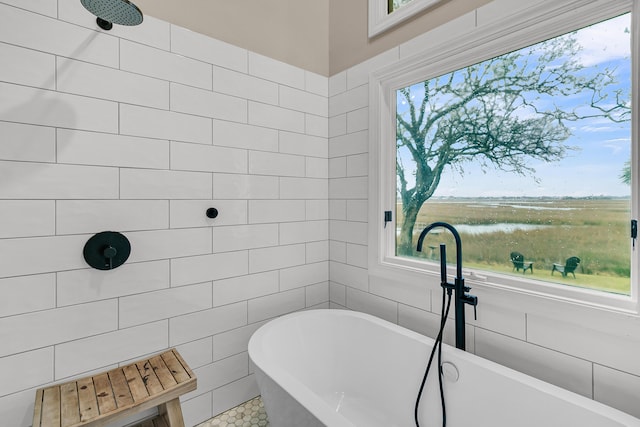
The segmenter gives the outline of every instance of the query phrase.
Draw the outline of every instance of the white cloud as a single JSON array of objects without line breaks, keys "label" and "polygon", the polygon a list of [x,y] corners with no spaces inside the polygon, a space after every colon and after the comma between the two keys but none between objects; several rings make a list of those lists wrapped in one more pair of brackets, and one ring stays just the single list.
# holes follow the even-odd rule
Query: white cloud
[{"label": "white cloud", "polygon": [[583,29],[577,32],[577,40],[583,50],[578,54],[577,58],[582,65],[587,66],[591,66],[612,60],[630,57],[630,30],[631,26],[629,13]]},{"label": "white cloud", "polygon": [[630,143],[631,143],[629,138],[619,138],[617,139],[611,139],[602,141],[601,145],[602,147],[610,150],[612,155],[623,153],[622,154],[629,152]]},{"label": "white cloud", "polygon": [[587,125],[579,128],[580,131],[590,133],[605,132],[609,132],[617,130],[618,129],[612,126],[597,126]]}]

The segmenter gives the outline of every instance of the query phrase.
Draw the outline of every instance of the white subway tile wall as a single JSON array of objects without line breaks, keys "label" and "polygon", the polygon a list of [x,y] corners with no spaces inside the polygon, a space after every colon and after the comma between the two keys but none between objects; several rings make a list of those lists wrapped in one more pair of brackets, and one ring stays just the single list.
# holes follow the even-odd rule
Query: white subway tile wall
[{"label": "white subway tile wall", "polygon": [[47,200],[2,200],[0,203],[0,209],[5,216],[5,221],[0,224],[0,236],[1,238],[49,235],[53,234],[55,229],[55,215],[51,215],[55,209],[55,202]]},{"label": "white subway tile wall", "polygon": [[172,83],[170,93],[172,110],[188,114],[209,117],[229,121],[244,123],[247,121],[247,100],[236,97],[214,92],[189,86]]},{"label": "white subway tile wall", "polygon": [[[26,2],[12,1],[15,6],[8,5],[5,1],[0,6],[0,40],[5,43],[46,53],[111,67],[118,68],[119,60],[119,39],[110,35],[74,25],[55,19],[56,15],[57,3],[65,3],[49,0],[39,0],[38,3],[49,3],[54,12],[51,17],[31,12],[21,8]],[[48,76],[48,80],[54,81],[55,76]]]},{"label": "white subway tile wall", "polygon": [[305,245],[306,263],[314,263],[322,261],[329,261],[329,242],[325,240],[325,241],[312,242]]},{"label": "white subway tile wall", "polygon": [[171,51],[177,54],[192,58],[200,61],[229,69],[247,73],[248,61],[248,51],[229,44],[191,31],[177,26],[171,26]]},{"label": "white subway tile wall", "polygon": [[317,116],[310,114],[305,114],[305,130],[308,135],[313,135],[325,138],[329,137],[328,136],[328,118],[326,117]]},{"label": "white subway tile wall", "polygon": [[[244,99],[248,99],[274,105],[278,105],[278,84],[270,81],[251,76],[242,72],[238,72],[224,68],[213,66],[213,90]],[[324,98],[326,103],[326,95]]]},{"label": "white subway tile wall", "polygon": [[55,308],[56,304],[56,275],[52,273],[46,274],[22,276],[0,279],[0,293],[4,296],[0,301],[0,318],[13,315]]},{"label": "white subway tile wall", "polygon": [[56,89],[61,92],[70,93],[131,104],[143,105],[158,108],[169,109],[169,98],[167,90],[169,82],[139,74],[123,72],[116,69],[69,59],[57,57]]},{"label": "white subway tile wall", "polygon": [[521,340],[508,337],[485,329],[477,328],[475,332],[475,349],[477,354],[483,357],[490,355],[493,360],[503,365],[588,397],[593,397],[592,382],[592,362],[555,351]]},{"label": "white subway tile wall", "polygon": [[103,133],[79,131],[64,129],[58,129],[56,135],[56,154],[58,163],[139,168],[162,169],[169,169],[169,144],[167,140],[144,138]]},{"label": "white subway tile wall", "polygon": [[[249,366],[247,344],[252,333],[268,319],[294,310],[329,306],[328,117],[329,79],[147,16],[142,25],[130,28],[116,26],[109,32],[98,30],[94,18],[78,1],[41,0],[26,2],[0,0],[0,197],[0,405],[1,423],[15,427],[30,427],[35,389],[56,381],[101,370],[177,345],[198,376],[199,389],[182,398],[186,423],[191,427],[259,394]],[[133,246],[128,262],[111,272],[89,269],[81,254],[85,243],[94,233],[107,230],[123,232]],[[204,215],[209,206],[219,209],[216,219]]]},{"label": "white subway tile wall", "polygon": [[10,81],[29,86],[39,87],[45,89],[55,89],[55,81],[51,77],[56,65],[56,56],[11,45],[0,43],[0,56],[14,58],[11,62],[4,63],[0,71],[0,81]]},{"label": "white subway tile wall", "polygon": [[[58,307],[80,304],[93,301],[105,300],[132,295],[142,294],[168,288],[170,287],[169,274],[169,260],[158,260],[149,262],[127,263],[115,270],[96,275],[93,270],[85,269],[61,271],[54,275],[54,280],[56,292],[55,294]],[[25,277],[37,277],[49,275],[40,275],[38,276],[22,276]]]},{"label": "white subway tile wall", "polygon": [[[53,380],[53,373],[51,363],[53,356],[53,347],[47,347],[37,350],[20,353],[0,359],[0,367],[6,372],[3,383],[0,386],[0,394],[5,395],[12,392],[15,388],[22,389],[28,389]],[[16,366],[29,366],[33,368],[26,370],[15,369]]]},{"label": "white subway tile wall", "polygon": [[606,404],[617,408],[632,414],[637,414],[638,410],[636,396],[640,395],[640,377],[618,370],[596,364],[593,365],[594,370],[593,374],[594,378],[593,398]]},{"label": "white subway tile wall", "polygon": [[[277,152],[281,139],[278,134],[277,130],[253,126],[241,123],[237,123],[218,120],[213,120],[213,138],[216,142],[216,145],[272,152]],[[327,144],[325,139],[324,145]]]},{"label": "white subway tile wall", "polygon": [[299,133],[303,133],[305,126],[305,114],[302,112],[276,106],[249,101],[248,108],[248,124]]}]

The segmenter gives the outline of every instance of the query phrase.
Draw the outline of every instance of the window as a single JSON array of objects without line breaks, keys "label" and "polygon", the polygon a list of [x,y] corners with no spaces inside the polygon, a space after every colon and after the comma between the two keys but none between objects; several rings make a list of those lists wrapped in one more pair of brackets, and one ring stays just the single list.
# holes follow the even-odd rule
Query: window
[{"label": "window", "polygon": [[438,3],[443,0],[369,0],[369,37],[373,37],[394,26],[410,18],[420,12]]},{"label": "window", "polygon": [[389,14],[408,4],[414,0],[388,0],[387,3],[387,13]]},{"label": "window", "polygon": [[635,156],[636,137],[632,125],[632,75],[632,16],[628,9],[602,10],[601,5],[581,14],[581,22],[556,22],[547,29],[543,23],[516,35],[490,36],[447,56],[446,49],[425,55],[420,62],[398,74],[390,69],[381,72],[380,128],[378,134],[383,210],[392,210],[395,226],[380,230],[380,257],[375,261],[396,267],[431,270],[438,261],[438,243],[447,243],[449,261],[455,258],[455,246],[449,232],[429,233],[421,253],[415,251],[417,237],[425,226],[435,221],[444,221],[456,226],[463,239],[463,266],[484,282],[596,302],[611,297],[616,301],[635,302],[634,287],[635,243],[630,239],[631,221],[637,214]]}]

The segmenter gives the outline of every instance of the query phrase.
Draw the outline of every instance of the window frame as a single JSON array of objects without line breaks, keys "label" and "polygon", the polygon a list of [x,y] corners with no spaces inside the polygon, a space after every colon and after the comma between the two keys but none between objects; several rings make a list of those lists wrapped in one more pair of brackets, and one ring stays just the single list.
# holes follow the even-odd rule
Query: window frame
[{"label": "window frame", "polygon": [[[387,141],[395,141],[396,90],[453,71],[627,12],[632,12],[632,52],[637,52],[640,45],[640,0],[611,1],[595,0],[588,3],[578,0],[562,2],[544,2],[496,20],[489,25],[481,26],[462,34],[429,46],[429,50],[398,61],[371,73],[369,82],[370,118],[370,160],[369,181],[370,185],[369,224],[369,274],[391,280],[419,283],[423,287],[426,276],[429,289],[439,288],[439,266],[431,262],[395,256],[395,227],[384,227],[384,211],[393,211],[395,225],[396,182],[395,163],[396,145]],[[475,288],[490,292],[498,290],[507,293],[521,305],[539,309],[540,298],[555,304],[559,302],[588,307],[597,307],[630,314],[639,314],[638,295],[639,250],[634,249],[629,238],[629,249],[631,256],[630,295],[619,295],[588,289],[544,282],[502,274],[470,269],[463,266],[466,283]],[[632,115],[631,119],[632,145],[631,218],[638,218],[640,168],[638,155],[640,106],[638,91],[639,54],[632,57]]]},{"label": "window frame", "polygon": [[368,7],[368,36],[371,38],[405,21],[426,9],[443,1],[444,0],[413,0],[392,13],[388,13],[388,0],[369,0]]}]

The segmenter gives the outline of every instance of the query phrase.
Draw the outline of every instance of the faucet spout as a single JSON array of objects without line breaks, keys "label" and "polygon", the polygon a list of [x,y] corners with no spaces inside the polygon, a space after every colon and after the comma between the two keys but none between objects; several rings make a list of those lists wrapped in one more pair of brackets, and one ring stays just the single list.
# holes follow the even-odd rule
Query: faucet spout
[{"label": "faucet spout", "polygon": [[457,230],[451,225],[447,223],[443,222],[434,222],[425,228],[421,233],[418,239],[417,247],[417,251],[421,252],[423,244],[424,239],[429,232],[435,228],[441,227],[447,229],[451,232],[455,239],[456,249],[456,274],[457,278],[462,278],[462,245],[460,236]]},{"label": "faucet spout", "polygon": [[465,311],[464,305],[467,304],[474,306],[474,312],[478,302],[477,297],[467,293],[471,288],[464,285],[464,278],[462,274],[462,245],[460,236],[457,230],[450,224],[443,222],[435,222],[424,228],[418,239],[416,251],[422,252],[423,242],[427,234],[435,228],[441,227],[449,230],[455,238],[456,248],[456,276],[453,284],[448,283],[446,277],[446,259],[444,245],[441,243],[441,287],[448,289],[454,289],[455,293],[454,299],[455,313],[456,347],[463,350],[466,350]]}]

